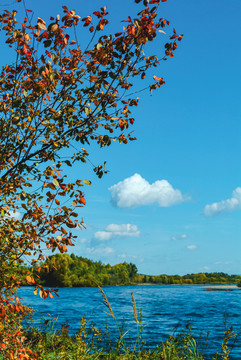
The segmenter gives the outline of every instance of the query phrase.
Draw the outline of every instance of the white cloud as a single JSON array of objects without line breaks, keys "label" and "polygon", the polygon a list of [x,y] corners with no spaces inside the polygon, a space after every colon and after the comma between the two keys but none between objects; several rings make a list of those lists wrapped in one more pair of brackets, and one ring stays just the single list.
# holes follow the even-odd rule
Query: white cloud
[{"label": "white cloud", "polygon": [[228,265],[233,264],[233,261],[218,261],[213,264],[215,265]]},{"label": "white cloud", "polygon": [[182,240],[187,238],[187,234],[179,234],[181,235],[176,235],[171,237],[171,240],[175,240],[173,241],[178,240]]},{"label": "white cloud", "polygon": [[198,247],[195,245],[190,245],[186,247],[188,248],[186,249],[193,250],[194,250]]},{"label": "white cloud", "polygon": [[111,232],[101,231],[97,231],[96,233],[95,231],[94,238],[101,241],[107,241],[111,239],[112,235],[112,233]]},{"label": "white cloud", "polygon": [[113,248],[108,247],[102,248],[97,248],[91,247],[93,248],[86,248],[86,253],[89,255],[108,256],[114,253],[115,252]]},{"label": "white cloud", "polygon": [[180,190],[174,189],[170,183],[166,180],[158,180],[151,184],[147,181],[140,175],[136,173],[132,176],[112,186],[108,189],[111,193],[111,201],[113,204],[115,206],[123,208],[131,208],[138,207],[144,205],[148,205],[157,202],[160,207],[167,207],[186,201],[190,200],[190,198],[185,198],[182,194]]},{"label": "white cloud", "polygon": [[205,271],[209,271],[210,269],[210,267],[208,266],[204,266],[203,269]]},{"label": "white cloud", "polygon": [[139,258],[135,255],[128,255],[125,253],[121,253],[123,254],[119,254],[118,257],[122,259],[136,259]]},{"label": "white cloud", "polygon": [[241,187],[237,187],[233,192],[231,198],[205,206],[204,211],[204,215],[207,216],[214,216],[222,213],[227,212],[233,211],[241,209]]},{"label": "white cloud", "polygon": [[11,210],[9,212],[9,217],[12,218],[17,219],[15,220],[20,220],[21,216],[20,212],[19,212],[16,210],[15,212]]},{"label": "white cloud", "polygon": [[140,232],[137,226],[136,225],[128,224],[120,224],[122,225],[114,224],[110,224],[106,227],[105,231],[98,231],[94,234],[94,238],[97,240],[102,241],[107,241],[113,238],[120,237],[138,237],[140,236]]},{"label": "white cloud", "polygon": [[83,238],[80,240],[78,241],[83,244],[84,243],[88,242],[89,240],[87,238]]}]

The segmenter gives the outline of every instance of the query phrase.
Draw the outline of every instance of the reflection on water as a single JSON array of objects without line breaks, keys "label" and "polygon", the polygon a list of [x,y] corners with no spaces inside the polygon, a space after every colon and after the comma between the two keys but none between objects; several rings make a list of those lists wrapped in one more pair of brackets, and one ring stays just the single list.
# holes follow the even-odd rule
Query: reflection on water
[{"label": "reflection on water", "polygon": [[[241,290],[237,288],[232,291],[204,291],[207,286],[199,285],[157,285],[143,286],[108,287],[104,289],[119,324],[127,330],[126,341],[136,340],[136,326],[133,315],[131,292],[134,293],[137,309],[141,309],[143,316],[143,337],[149,347],[154,347],[171,335],[176,327],[181,331],[190,322],[195,336],[199,337],[202,331],[203,339],[209,331],[209,339],[208,350],[213,354],[218,350],[221,343],[225,327],[225,319],[227,319],[227,326],[232,326],[237,333],[241,331]],[[69,323],[72,335],[78,331],[81,318],[85,316],[98,327],[102,327],[107,322],[112,337],[117,337],[118,332],[113,319],[105,314],[106,309],[102,301],[103,300],[98,288],[63,288],[59,290],[60,297],[48,298],[44,300],[39,297],[33,295],[33,288],[26,287],[19,290],[18,294],[23,298],[24,304],[31,305],[36,310],[35,319],[40,319],[47,313],[58,319],[55,329],[59,329],[63,323]],[[240,342],[235,344],[232,354],[231,359],[241,359]]]}]

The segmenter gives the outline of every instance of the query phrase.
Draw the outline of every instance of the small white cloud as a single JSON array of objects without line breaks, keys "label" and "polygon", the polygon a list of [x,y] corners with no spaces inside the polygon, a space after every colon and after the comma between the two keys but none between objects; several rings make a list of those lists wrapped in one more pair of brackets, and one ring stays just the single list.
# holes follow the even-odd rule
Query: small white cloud
[{"label": "small white cloud", "polygon": [[233,261],[218,261],[213,264],[217,265],[229,265],[233,264]]},{"label": "small white cloud", "polygon": [[22,217],[21,216],[20,212],[16,211],[15,212],[13,211],[9,211],[9,216],[10,218],[14,218],[14,219],[18,220]]},{"label": "small white cloud", "polygon": [[138,207],[144,205],[148,205],[157,202],[160,207],[168,207],[191,199],[183,196],[180,190],[174,189],[170,183],[166,180],[158,180],[151,184],[147,181],[140,175],[136,173],[132,176],[112,186],[108,189],[111,193],[111,201],[113,205],[122,208],[131,208]]},{"label": "small white cloud", "polygon": [[208,266],[204,266],[203,269],[205,271],[209,271],[210,269],[210,267]]},{"label": "small white cloud", "polygon": [[97,248],[91,247],[93,248],[86,248],[86,253],[89,255],[107,256],[108,256],[114,253],[115,252],[113,248],[108,247],[104,248]]},{"label": "small white cloud", "polygon": [[181,235],[176,235],[171,237],[171,240],[175,241],[176,240],[182,240],[187,238],[187,234],[179,234]]},{"label": "small white cloud", "polygon": [[190,245],[186,247],[188,248],[186,249],[193,250],[194,250],[198,247],[195,245]]},{"label": "small white cloud", "polygon": [[241,187],[237,187],[233,192],[231,198],[205,206],[204,211],[204,215],[209,217],[217,215],[225,212],[229,212],[241,209]]},{"label": "small white cloud", "polygon": [[88,242],[88,239],[84,238],[83,238],[80,240],[78,241],[83,244],[84,243]]},{"label": "small white cloud", "polygon": [[135,255],[129,255],[128,253],[128,255],[125,253],[121,253],[123,254],[119,254],[118,257],[126,261],[134,261],[138,260],[138,262],[142,262],[143,260],[143,258]]},{"label": "small white cloud", "polygon": [[110,224],[106,227],[105,231],[98,231],[94,234],[94,238],[97,240],[102,241],[107,241],[113,238],[120,237],[138,237],[140,236],[140,232],[137,226],[136,225],[128,224],[120,224],[122,225],[114,224]]},{"label": "small white cloud", "polygon": [[117,256],[122,259],[126,259],[127,257],[128,256],[124,253]]},{"label": "small white cloud", "polygon": [[106,241],[111,239],[112,235],[112,233],[110,232],[102,231],[98,231],[94,234],[94,238],[101,241]]}]

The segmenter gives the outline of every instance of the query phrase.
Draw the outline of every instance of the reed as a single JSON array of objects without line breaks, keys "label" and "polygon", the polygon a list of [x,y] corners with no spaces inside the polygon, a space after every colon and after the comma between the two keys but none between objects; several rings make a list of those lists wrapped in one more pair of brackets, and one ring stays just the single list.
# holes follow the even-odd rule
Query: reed
[{"label": "reed", "polygon": [[105,306],[109,309],[109,313],[107,312],[105,312],[106,314],[111,316],[112,318],[116,320],[116,318],[110,304],[106,295],[103,289],[97,284],[100,291],[102,295],[104,301],[103,302]]},{"label": "reed", "polygon": [[139,323],[137,316],[137,311],[136,304],[133,292],[131,294],[132,298],[133,312],[134,318],[137,324],[138,323]]}]

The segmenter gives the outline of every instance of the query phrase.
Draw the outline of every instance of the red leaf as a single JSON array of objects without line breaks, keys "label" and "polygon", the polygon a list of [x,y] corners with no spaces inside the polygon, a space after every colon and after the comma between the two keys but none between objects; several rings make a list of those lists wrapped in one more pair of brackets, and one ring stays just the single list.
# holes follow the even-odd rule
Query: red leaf
[{"label": "red leaf", "polygon": [[33,10],[26,9],[27,12],[31,13],[32,11]]}]

